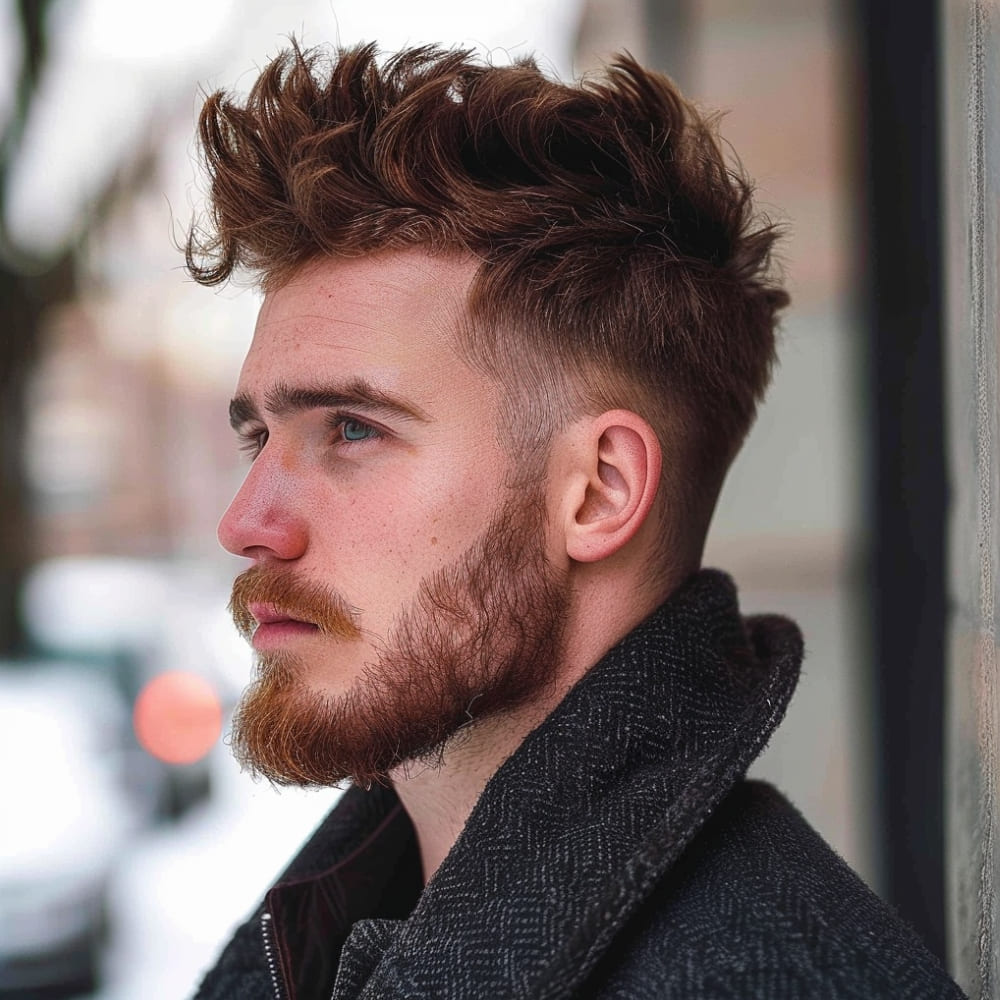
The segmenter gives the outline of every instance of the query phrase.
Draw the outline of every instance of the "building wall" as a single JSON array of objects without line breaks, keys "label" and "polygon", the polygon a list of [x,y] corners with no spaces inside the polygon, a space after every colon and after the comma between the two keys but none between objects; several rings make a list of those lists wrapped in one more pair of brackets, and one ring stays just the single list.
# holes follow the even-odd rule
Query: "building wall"
[{"label": "building wall", "polygon": [[1000,459],[998,376],[1000,241],[1000,2],[996,0],[947,0],[941,4],[945,71],[944,92],[948,322],[949,435],[951,508],[950,531],[950,625],[947,846],[949,885],[949,933],[952,970],[971,998],[1000,998],[1000,942],[996,891],[998,725],[997,640],[998,510]]},{"label": "building wall", "polygon": [[788,230],[779,255],[793,302],[782,321],[778,370],[757,422],[727,479],[709,537],[706,562],[733,574],[746,612],[780,612],[797,620],[808,650],[802,678],[787,716],[753,773],[786,792],[818,830],[876,890],[882,889],[873,836],[872,719],[865,678],[869,654],[864,644],[861,513],[864,405],[860,363],[860,330],[848,287],[853,243],[849,159],[854,100],[851,39],[835,0],[687,0],[663,5],[641,0],[585,0],[576,55],[577,70],[594,69],[622,47],[669,73],[699,106],[724,111],[720,130],[758,185],[758,207]]}]

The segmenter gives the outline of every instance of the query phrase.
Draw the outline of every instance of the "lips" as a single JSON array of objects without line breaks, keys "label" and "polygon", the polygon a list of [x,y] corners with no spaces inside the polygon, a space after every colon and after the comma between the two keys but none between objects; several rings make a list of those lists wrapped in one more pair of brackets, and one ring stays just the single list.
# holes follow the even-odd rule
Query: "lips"
[{"label": "lips", "polygon": [[315,624],[303,619],[299,619],[284,611],[275,605],[255,602],[248,605],[248,610],[259,626],[281,623],[293,623],[309,625]]},{"label": "lips", "polygon": [[255,650],[262,652],[276,650],[297,639],[314,635],[319,631],[318,626],[311,622],[295,618],[289,613],[272,604],[252,603],[246,607],[257,624],[250,641]]}]

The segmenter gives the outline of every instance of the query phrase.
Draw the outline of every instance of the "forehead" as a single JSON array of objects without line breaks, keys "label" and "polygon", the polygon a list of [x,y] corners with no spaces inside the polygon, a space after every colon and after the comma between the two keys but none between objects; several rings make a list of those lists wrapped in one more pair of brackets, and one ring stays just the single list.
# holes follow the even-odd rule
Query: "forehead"
[{"label": "forehead", "polygon": [[475,382],[474,391],[481,391],[483,379],[460,359],[457,336],[464,313],[468,288],[475,271],[475,262],[406,251],[348,260],[324,260],[308,265],[284,286],[268,294],[259,313],[252,343],[240,374],[240,391],[256,396],[278,383],[302,384],[330,378],[347,379],[361,377],[384,389],[405,388],[431,398],[446,387],[452,392]]}]

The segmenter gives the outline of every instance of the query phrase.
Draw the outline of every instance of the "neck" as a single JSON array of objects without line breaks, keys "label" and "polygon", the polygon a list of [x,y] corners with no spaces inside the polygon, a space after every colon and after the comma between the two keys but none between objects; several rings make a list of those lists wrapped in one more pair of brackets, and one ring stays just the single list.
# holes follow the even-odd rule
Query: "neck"
[{"label": "neck", "polygon": [[445,747],[440,758],[428,763],[406,763],[391,775],[394,787],[414,826],[419,846],[425,884],[431,879],[455,843],[490,778],[518,747],[529,733],[539,725],[565,694],[569,685],[561,684],[546,697],[521,708],[480,720],[466,728]]},{"label": "neck", "polygon": [[633,579],[630,586],[617,586],[596,598],[585,581],[576,580],[571,601],[561,664],[552,683],[528,705],[478,721],[467,727],[444,748],[439,758],[430,763],[406,763],[390,775],[395,789],[414,826],[420,850],[425,883],[431,879],[455,843],[491,777],[526,738],[548,716],[574,684],[609,650],[664,600],[665,592],[640,597]]}]

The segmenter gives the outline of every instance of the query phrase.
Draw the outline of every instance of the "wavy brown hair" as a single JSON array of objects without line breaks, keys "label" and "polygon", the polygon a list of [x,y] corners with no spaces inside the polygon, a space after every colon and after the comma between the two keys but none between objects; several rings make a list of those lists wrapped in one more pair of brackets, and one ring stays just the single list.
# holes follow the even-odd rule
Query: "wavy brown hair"
[{"label": "wavy brown hair", "polygon": [[529,58],[504,68],[482,64],[468,52],[427,47],[407,49],[381,63],[373,44],[340,51],[302,50],[294,43],[266,66],[243,101],[220,91],[207,98],[199,122],[200,143],[210,181],[209,216],[187,236],[187,268],[196,281],[213,286],[240,272],[272,291],[310,260],[413,247],[472,256],[479,263],[458,343],[469,359],[503,383],[520,455],[543,454],[554,427],[583,410],[623,406],[649,419],[664,446],[665,526],[672,529],[670,543],[700,546],[723,476],[752,421],[773,367],[776,313],[789,299],[770,272],[775,226],[753,214],[751,181],[722,152],[714,121],[685,100],[667,77],[643,69],[628,54],[615,59],[603,77],[571,86],[546,78]]}]

